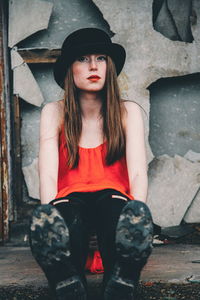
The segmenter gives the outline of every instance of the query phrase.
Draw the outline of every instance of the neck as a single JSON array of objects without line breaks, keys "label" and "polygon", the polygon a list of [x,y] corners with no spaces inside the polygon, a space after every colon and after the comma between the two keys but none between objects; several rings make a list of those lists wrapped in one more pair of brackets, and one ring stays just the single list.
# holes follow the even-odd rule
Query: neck
[{"label": "neck", "polygon": [[99,117],[100,117],[101,113],[102,102],[102,98],[100,94],[99,93],[91,92],[85,92],[81,91],[79,95],[80,107],[81,107],[82,115],[84,119],[95,119]]}]

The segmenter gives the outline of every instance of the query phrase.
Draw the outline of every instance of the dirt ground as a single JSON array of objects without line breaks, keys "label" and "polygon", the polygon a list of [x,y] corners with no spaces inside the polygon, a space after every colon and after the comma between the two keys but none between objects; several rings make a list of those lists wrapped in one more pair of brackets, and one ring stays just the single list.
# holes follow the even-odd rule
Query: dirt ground
[{"label": "dirt ground", "polygon": [[[138,296],[136,300],[177,300],[181,299],[188,300],[200,300],[200,284],[196,283],[183,285],[167,284],[156,283],[151,286],[147,286],[143,285],[139,287]],[[35,290],[31,287],[21,288],[22,289],[13,287],[8,289],[0,289],[0,300],[51,300],[53,299],[50,294],[48,289],[39,289]],[[93,286],[93,290],[90,291],[90,300],[101,300],[99,294],[99,290],[97,291]]]},{"label": "dirt ground", "polygon": [[145,286],[141,286],[139,292],[139,294],[137,300],[154,300],[152,299],[159,300],[177,300],[181,299],[190,300],[200,300],[200,284],[198,283],[194,284],[178,285],[172,284],[168,284],[154,283],[153,285],[149,287]]}]

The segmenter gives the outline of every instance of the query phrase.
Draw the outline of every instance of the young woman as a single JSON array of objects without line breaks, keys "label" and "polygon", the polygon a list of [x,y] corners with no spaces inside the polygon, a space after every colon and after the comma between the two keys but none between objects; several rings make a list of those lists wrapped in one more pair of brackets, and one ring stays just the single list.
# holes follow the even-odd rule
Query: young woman
[{"label": "young woman", "polygon": [[57,299],[67,299],[72,300],[87,299],[87,286],[84,271],[88,250],[88,243],[91,230],[95,229],[104,268],[103,293],[104,300],[133,300],[141,271],[147,260],[152,248],[152,223],[151,214],[146,204],[147,184],[147,173],[143,123],[140,108],[135,102],[121,101],[117,78],[123,67],[125,60],[125,50],[121,45],[113,43],[108,35],[104,31],[94,28],[85,28],[74,32],[66,38],[62,46],[61,55],[55,64],[54,73],[55,80],[65,91],[64,99],[59,101],[47,104],[42,110],[41,121],[39,161],[41,205],[37,207],[33,214],[30,233],[30,239],[32,252],[37,261],[42,268]]}]

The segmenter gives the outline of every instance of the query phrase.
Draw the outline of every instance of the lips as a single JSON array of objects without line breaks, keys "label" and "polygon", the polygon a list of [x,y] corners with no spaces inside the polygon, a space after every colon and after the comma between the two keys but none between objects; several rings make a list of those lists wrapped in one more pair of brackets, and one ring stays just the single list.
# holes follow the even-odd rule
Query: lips
[{"label": "lips", "polygon": [[86,79],[91,80],[95,80],[93,81],[97,80],[101,79],[99,78],[102,78],[97,75],[92,75]]}]

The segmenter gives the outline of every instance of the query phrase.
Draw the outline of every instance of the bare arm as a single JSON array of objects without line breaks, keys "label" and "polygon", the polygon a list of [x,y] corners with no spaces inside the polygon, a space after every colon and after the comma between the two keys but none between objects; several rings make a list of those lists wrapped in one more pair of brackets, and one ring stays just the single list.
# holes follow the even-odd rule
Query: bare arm
[{"label": "bare arm", "polygon": [[57,187],[58,165],[58,143],[60,123],[60,111],[58,102],[53,102],[55,103],[50,103],[45,105],[43,109],[41,114],[40,131],[40,135],[39,158],[39,166],[40,188],[40,195],[41,203],[45,204],[49,203],[52,199],[54,199],[57,193]]},{"label": "bare arm", "polygon": [[136,103],[132,102],[124,102],[127,112],[125,118],[126,147],[126,155],[128,172],[129,178],[130,190],[131,194],[134,198],[134,199],[146,202],[148,182],[147,171],[146,152],[144,136],[144,125],[142,116],[141,109]]}]

